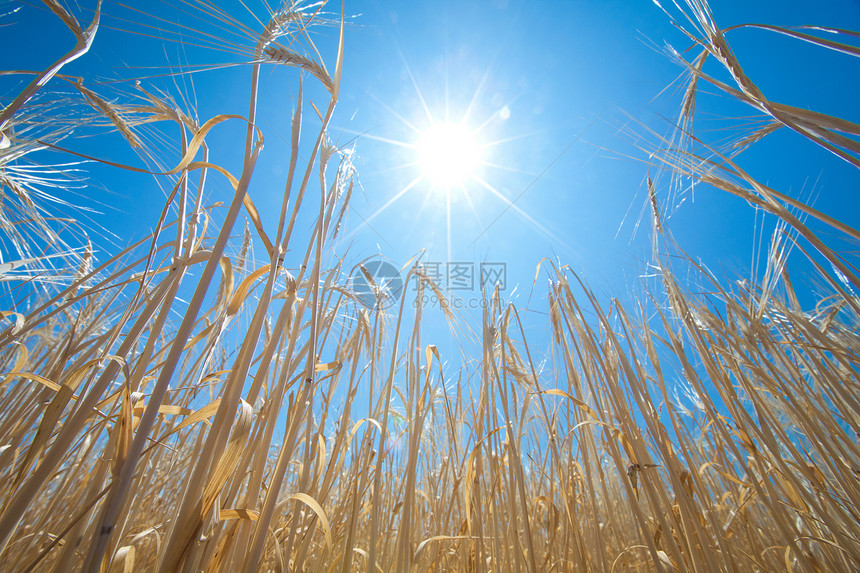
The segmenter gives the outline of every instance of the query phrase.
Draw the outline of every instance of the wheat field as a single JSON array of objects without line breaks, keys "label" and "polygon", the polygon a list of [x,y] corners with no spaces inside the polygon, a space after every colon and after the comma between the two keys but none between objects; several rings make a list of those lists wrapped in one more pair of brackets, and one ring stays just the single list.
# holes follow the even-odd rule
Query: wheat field
[{"label": "wheat field", "polygon": [[[57,0],[42,2],[77,37],[76,46],[47,70],[26,74],[22,90],[4,96],[0,119],[3,246],[0,351],[0,564],[3,571],[602,571],[856,571],[860,558],[860,281],[855,254],[836,250],[834,237],[857,244],[860,231],[755,179],[740,166],[736,155],[778,129],[791,130],[860,169],[860,126],[844,119],[768,100],[745,73],[705,0],[686,0],[674,17],[694,48],[677,56],[688,79],[673,136],[654,136],[649,169],[665,174],[647,181],[656,289],[633,304],[603,303],[571,269],[544,261],[541,268],[553,362],[545,368],[536,361],[517,307],[486,291],[481,322],[470,324],[450,309],[412,309],[426,290],[442,300],[449,295],[414,263],[402,271],[408,286],[384,311],[370,309],[340,280],[354,271],[328,257],[357,182],[350,156],[332,142],[327,133],[341,90],[346,6],[327,6],[338,44],[319,51],[305,31],[322,20],[321,5],[303,3],[270,13],[270,20],[251,30],[205,0],[188,1],[188,9],[236,30],[245,59],[247,114],[221,114],[202,119],[180,99],[130,82],[126,100],[107,99],[89,79],[65,76],[62,69],[98,41],[102,4],[83,21]],[[28,166],[42,154],[64,149],[68,174],[85,167],[68,130],[87,121],[109,127],[146,161],[112,168],[149,171],[168,196],[152,235],[98,259],[82,225],[52,216],[43,203],[47,173]],[[767,270],[758,282],[720,281],[675,243],[660,206],[678,178],[688,178],[743,199],[781,221],[769,242]],[[254,206],[252,176],[267,133],[257,109],[258,86],[272,66],[292,68],[298,94],[286,132],[291,148],[280,213],[262,213]],[[706,84],[767,117],[730,150],[706,148],[691,129],[697,93]],[[429,312],[442,313],[454,330],[474,333],[476,350],[454,370],[422,327]],[[856,31],[764,27],[815,46],[857,57]],[[823,288],[816,305],[803,307],[784,263],[789,251],[809,259]],[[209,133],[227,124],[242,126],[234,170],[210,161]],[[233,189],[225,206],[207,205],[205,191],[216,183]],[[312,108],[301,94],[312,82],[329,100]],[[707,286],[707,296],[691,292],[689,277]],[[296,223],[302,213],[315,222],[310,230]],[[827,235],[812,230],[810,219],[829,228]]]}]

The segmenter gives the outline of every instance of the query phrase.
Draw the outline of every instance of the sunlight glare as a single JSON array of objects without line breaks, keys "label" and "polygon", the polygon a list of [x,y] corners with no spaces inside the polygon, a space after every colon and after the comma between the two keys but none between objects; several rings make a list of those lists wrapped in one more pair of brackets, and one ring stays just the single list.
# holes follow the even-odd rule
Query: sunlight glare
[{"label": "sunlight glare", "polygon": [[473,133],[464,124],[443,123],[432,126],[421,134],[417,144],[418,160],[422,175],[434,186],[447,188],[457,185],[461,185],[474,176],[480,161],[480,149]]}]

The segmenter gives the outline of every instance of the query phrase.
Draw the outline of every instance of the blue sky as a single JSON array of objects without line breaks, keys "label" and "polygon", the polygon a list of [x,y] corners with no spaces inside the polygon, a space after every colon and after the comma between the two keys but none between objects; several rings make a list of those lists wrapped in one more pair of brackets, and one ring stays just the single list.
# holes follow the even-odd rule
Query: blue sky
[{"label": "blue sky", "polygon": [[[640,134],[639,146],[656,145],[646,128],[669,134],[685,88],[672,83],[683,70],[663,50],[667,41],[681,51],[690,45],[653,1],[530,2],[511,0],[423,2],[350,1],[341,102],[329,133],[338,144],[354,146],[361,187],[354,196],[344,237],[335,249],[352,261],[379,254],[400,266],[423,248],[428,262],[505,263],[507,274],[506,294],[525,307],[538,262],[545,256],[574,268],[602,295],[625,298],[642,292],[650,253],[648,212],[637,232],[635,226],[646,205],[647,154],[635,146],[632,133]],[[856,59],[758,30],[736,30],[727,37],[750,76],[773,100],[860,120],[856,97],[860,76]],[[681,203],[658,188],[671,215],[668,224],[684,250],[704,261],[720,279],[748,278],[757,263],[753,259],[754,240],[763,229],[765,238],[774,221],[758,216],[744,201],[701,187]],[[814,206],[856,227],[860,224],[855,174],[851,167],[785,129],[770,136],[740,157],[740,163],[763,181],[792,197],[816,197]],[[186,62],[240,62],[243,56],[123,34],[110,28],[126,24],[106,19],[90,53],[64,71],[109,80],[163,73],[148,67],[169,65],[176,71]],[[262,74],[261,113],[267,145],[250,191],[262,213],[271,213],[280,203],[286,135],[296,96],[295,71],[270,67]],[[444,193],[421,178],[414,146],[421,130],[445,119],[478,128],[475,137],[485,145],[477,177]],[[113,246],[103,241],[103,253],[151,231],[164,199],[148,179],[94,166],[113,179],[107,193],[92,189],[91,199],[109,205],[91,220],[113,234]],[[860,4],[844,0],[824,2],[712,2],[720,26],[751,22],[858,27]],[[237,68],[194,75],[144,80],[144,85],[184,91],[204,120],[217,113],[246,113],[246,68]],[[71,44],[70,35],[40,9],[27,3],[4,30],[10,46],[22,44],[38,30],[37,49],[0,55],[3,68],[42,68]],[[725,137],[723,129],[754,112],[719,95],[700,97],[694,131],[708,142]],[[117,135],[74,141],[77,151],[139,165]],[[237,123],[212,134],[213,148],[225,143],[228,150],[212,157],[229,167],[239,165],[238,147],[230,143],[244,131]],[[322,27],[313,38],[332,68],[337,28]],[[157,3],[146,9],[194,25],[176,6]],[[249,24],[254,22],[237,1],[218,4]],[[227,200],[225,183],[212,183],[210,200]],[[309,99],[321,103],[324,95],[307,81]],[[795,256],[799,274],[810,268]],[[480,296],[476,290],[459,293],[466,299]],[[263,221],[267,228],[276,225],[274,214]],[[308,134],[315,121],[307,107]],[[165,164],[176,154],[164,149]],[[260,18],[265,8],[251,2]],[[543,277],[536,292],[545,290]]]},{"label": "blue sky", "polygon": [[[685,86],[674,82],[683,70],[667,56],[666,42],[682,52],[691,45],[653,2],[493,2],[388,3],[366,2],[355,5],[358,26],[347,35],[346,88],[341,107],[352,115],[335,123],[346,134],[361,134],[355,152],[365,194],[353,200],[354,253],[363,256],[378,253],[401,262],[423,247],[430,261],[505,261],[509,277],[507,293],[522,307],[526,306],[537,263],[546,256],[571,266],[603,297],[629,298],[643,293],[651,245],[648,210],[637,232],[637,222],[646,205],[647,153],[636,147],[631,132],[642,136],[638,144],[647,148],[657,144],[646,128],[668,135],[676,118]],[[860,120],[855,99],[860,76],[856,59],[758,30],[732,31],[728,37],[748,73],[772,100]],[[668,225],[682,248],[726,282],[761,274],[764,257],[754,257],[756,240],[766,242],[775,222],[736,197],[701,187],[681,198],[667,195],[668,178],[652,170],[669,216]],[[855,169],[795,134],[782,129],[739,156],[740,164],[763,182],[792,197],[814,200],[814,206],[855,226],[860,222]],[[485,126],[478,135],[492,144],[479,181],[451,191],[450,226],[445,195],[422,180],[379,213],[380,209],[412,183],[416,177],[415,150],[387,142],[413,143],[421,129],[445,117]],[[847,27],[860,22],[858,3],[756,2],[713,2],[712,9],[721,27],[755,21],[783,25],[810,24]],[[719,142],[732,126],[745,123],[754,112],[704,86],[693,131],[706,142]],[[811,267],[798,255],[791,262],[804,301],[811,305],[816,284],[803,279]],[[534,296],[540,300],[546,283],[540,279]],[[857,252],[857,245],[840,245],[844,250]]]}]

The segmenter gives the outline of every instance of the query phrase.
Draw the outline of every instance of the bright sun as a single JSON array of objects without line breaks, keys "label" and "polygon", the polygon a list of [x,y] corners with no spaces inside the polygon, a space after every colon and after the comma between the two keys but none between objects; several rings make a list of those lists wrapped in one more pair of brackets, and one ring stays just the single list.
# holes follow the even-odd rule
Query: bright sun
[{"label": "bright sun", "polygon": [[420,134],[416,147],[421,174],[435,187],[448,188],[461,185],[474,176],[481,159],[479,146],[472,131],[462,124],[452,123],[443,123],[434,125]]}]

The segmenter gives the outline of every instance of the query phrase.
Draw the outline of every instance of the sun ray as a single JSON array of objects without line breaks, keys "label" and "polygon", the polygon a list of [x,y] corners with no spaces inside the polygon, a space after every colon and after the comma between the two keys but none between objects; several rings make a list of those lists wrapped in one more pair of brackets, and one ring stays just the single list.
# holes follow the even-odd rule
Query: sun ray
[{"label": "sun ray", "polygon": [[369,94],[369,96],[382,106],[385,110],[392,114],[392,115],[415,133],[420,133],[420,129],[414,125],[400,114],[398,113],[387,104],[383,101],[372,94]]},{"label": "sun ray", "polygon": [[[420,206],[417,211],[415,218],[416,221],[420,221],[422,216],[427,207],[431,199],[432,195],[433,194],[427,193],[422,194],[422,198]],[[409,234],[406,235],[406,237],[411,236],[414,231],[420,228],[418,225],[414,225]]]},{"label": "sun ray", "polygon": [[486,167],[491,168],[497,170],[529,176],[536,176],[537,173],[530,171],[525,171],[525,170],[510,166],[491,162],[481,162],[482,167]]},{"label": "sun ray", "polygon": [[421,181],[422,177],[417,177],[404,187],[371,215],[363,220],[363,222],[354,229],[349,235],[350,237],[355,235],[363,228],[369,225],[370,221],[377,217],[396,201],[400,198]]},{"label": "sun ray", "polygon": [[[479,99],[480,95],[489,76],[490,71],[492,67],[491,63],[482,75],[481,79],[463,115],[463,121],[468,121],[471,114]],[[476,130],[476,133],[480,131],[493,119],[496,114],[492,113]]]},{"label": "sun ray", "polygon": [[529,132],[487,142],[483,145],[486,147],[496,146],[514,142],[536,136],[545,134],[551,131],[550,127]]},{"label": "sun ray", "polygon": [[451,189],[447,187],[446,192],[446,247],[447,261],[451,262],[453,260],[452,253],[451,228]]},{"label": "sun ray", "polygon": [[415,149],[415,144],[410,143],[391,138],[375,135],[372,134],[366,131],[359,131],[348,128],[340,127],[336,128],[332,127],[343,133],[356,136],[362,139],[366,139],[380,142],[400,147],[411,149]]},{"label": "sun ray", "polygon": [[[423,96],[412,71],[400,47],[398,45],[398,52],[407,74],[419,100],[427,116],[427,119],[432,121],[433,117],[432,113]],[[447,73],[446,75],[446,83],[447,81]],[[446,101],[447,103],[447,96]]]},{"label": "sun ray", "polygon": [[[571,246],[528,214],[522,209],[487,182],[476,175],[474,179],[498,198],[504,202],[508,208],[512,209],[529,222],[546,236],[556,243],[573,252],[577,252]],[[472,242],[470,246],[476,242],[492,226],[492,222]]]}]

